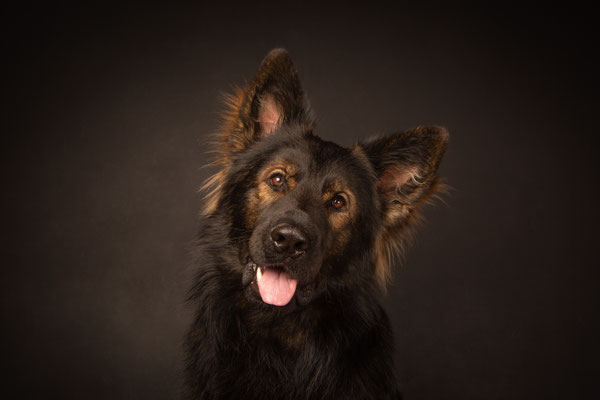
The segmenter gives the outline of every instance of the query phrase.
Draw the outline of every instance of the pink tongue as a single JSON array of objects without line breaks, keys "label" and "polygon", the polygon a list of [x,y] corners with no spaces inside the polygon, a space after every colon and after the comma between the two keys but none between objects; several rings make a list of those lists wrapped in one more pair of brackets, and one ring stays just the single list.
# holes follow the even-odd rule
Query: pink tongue
[{"label": "pink tongue", "polygon": [[285,272],[268,268],[270,269],[264,269],[260,281],[257,282],[262,301],[268,304],[279,306],[286,306],[292,298],[296,290],[297,280],[293,279]]}]

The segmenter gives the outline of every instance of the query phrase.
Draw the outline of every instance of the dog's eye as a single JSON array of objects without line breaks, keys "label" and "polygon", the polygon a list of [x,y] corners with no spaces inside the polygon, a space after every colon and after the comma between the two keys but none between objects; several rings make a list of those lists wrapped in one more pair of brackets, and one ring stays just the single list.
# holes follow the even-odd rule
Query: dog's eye
[{"label": "dog's eye", "polygon": [[275,173],[269,178],[269,182],[271,186],[275,188],[279,188],[283,186],[284,185],[286,181],[284,175],[280,173]]},{"label": "dog's eye", "polygon": [[346,206],[346,202],[345,198],[341,195],[338,194],[332,199],[330,204],[335,210],[340,211],[344,210]]}]

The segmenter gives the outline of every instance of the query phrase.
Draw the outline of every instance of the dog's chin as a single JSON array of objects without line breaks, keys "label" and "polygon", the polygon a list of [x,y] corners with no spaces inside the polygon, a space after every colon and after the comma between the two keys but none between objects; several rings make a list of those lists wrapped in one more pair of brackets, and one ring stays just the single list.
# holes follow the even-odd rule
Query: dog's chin
[{"label": "dog's chin", "polygon": [[283,310],[292,310],[299,306],[301,307],[310,303],[314,297],[316,284],[312,283],[299,283],[297,279],[290,274],[283,264],[257,265],[249,256],[242,275],[242,283],[245,288],[247,296],[251,302],[265,305]]}]

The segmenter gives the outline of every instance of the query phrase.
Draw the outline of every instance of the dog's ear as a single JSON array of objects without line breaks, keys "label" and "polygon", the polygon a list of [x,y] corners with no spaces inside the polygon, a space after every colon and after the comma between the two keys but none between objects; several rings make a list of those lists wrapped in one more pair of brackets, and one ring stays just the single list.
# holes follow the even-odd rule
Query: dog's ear
[{"label": "dog's ear", "polygon": [[225,150],[230,155],[243,151],[260,138],[272,134],[283,124],[294,122],[311,126],[313,123],[295,67],[288,53],[283,49],[275,49],[270,52],[262,62],[253,80],[243,89],[238,90],[236,94],[228,98],[229,108],[226,117],[226,125],[223,130]]},{"label": "dog's ear", "polygon": [[395,254],[401,252],[404,244],[411,232],[410,228],[419,217],[419,207],[426,203],[443,187],[437,174],[437,170],[448,143],[448,132],[442,127],[419,127],[412,130],[387,136],[373,138],[358,144],[373,166],[377,178],[376,185],[384,222],[376,241],[377,257],[377,277],[382,286],[389,280],[391,263]]},{"label": "dog's ear", "polygon": [[420,127],[404,132],[382,137],[376,137],[359,144],[373,166],[377,177],[376,183],[385,214],[386,223],[393,223],[398,217],[409,212],[419,204],[437,182],[437,169],[446,148],[448,139],[448,133],[444,128],[436,127]]},{"label": "dog's ear", "polygon": [[210,165],[222,167],[219,171],[206,180],[202,189],[207,191],[205,206],[202,212],[207,215],[215,211],[221,194],[228,169],[236,155],[241,153],[254,143],[264,137],[273,134],[284,124],[294,123],[302,125],[305,130],[312,130],[314,126],[314,120],[300,84],[297,72],[289,55],[284,49],[273,49],[262,62],[253,80],[243,88],[236,89],[233,94],[224,96],[227,108],[223,114],[223,125],[215,136],[214,149],[217,154],[216,160]]}]

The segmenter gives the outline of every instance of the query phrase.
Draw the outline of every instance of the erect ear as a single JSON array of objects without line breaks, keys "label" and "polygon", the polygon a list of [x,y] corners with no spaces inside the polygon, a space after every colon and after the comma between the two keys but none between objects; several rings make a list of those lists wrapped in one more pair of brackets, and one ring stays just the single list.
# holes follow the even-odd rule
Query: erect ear
[{"label": "erect ear", "polygon": [[438,182],[437,169],[446,148],[448,139],[448,133],[444,128],[436,127],[419,127],[400,133],[382,137],[372,138],[359,145],[367,156],[374,168],[377,178],[377,188],[383,207],[386,224],[394,224],[397,219],[407,215],[416,207],[426,200]]},{"label": "erect ear", "polygon": [[419,217],[419,208],[440,190],[441,185],[437,170],[448,143],[448,132],[442,127],[418,127],[401,133],[382,137],[372,138],[358,145],[366,155],[373,166],[377,177],[376,184],[384,221],[376,241],[377,255],[377,275],[381,284],[385,284],[390,275],[390,264],[393,256],[402,250],[403,245],[410,233],[411,224]]},{"label": "erect ear", "polygon": [[274,133],[281,125],[292,122],[296,122],[302,124],[313,125],[296,70],[288,53],[283,49],[273,49],[262,62],[253,80],[244,89],[238,90],[236,94],[228,97],[229,109],[226,116],[226,125],[222,134],[225,141],[225,152],[229,155],[245,150],[253,143],[260,138]]},{"label": "erect ear", "polygon": [[233,94],[225,96],[227,110],[223,113],[224,121],[214,143],[217,158],[211,165],[222,167],[219,171],[206,180],[201,189],[207,190],[206,201],[202,212],[206,215],[213,213],[216,209],[223,187],[228,170],[235,155],[244,151],[255,142],[268,135],[275,134],[280,126],[291,123],[303,125],[306,130],[313,130],[314,122],[298,78],[297,72],[289,55],[284,49],[273,49],[262,62],[253,80],[242,89],[236,89]]}]

